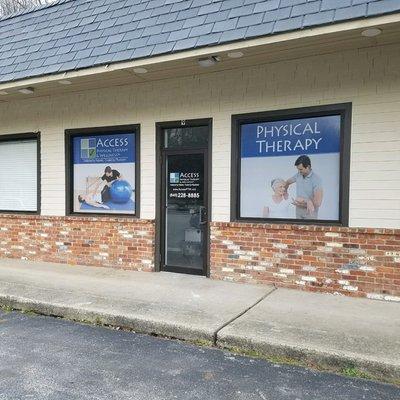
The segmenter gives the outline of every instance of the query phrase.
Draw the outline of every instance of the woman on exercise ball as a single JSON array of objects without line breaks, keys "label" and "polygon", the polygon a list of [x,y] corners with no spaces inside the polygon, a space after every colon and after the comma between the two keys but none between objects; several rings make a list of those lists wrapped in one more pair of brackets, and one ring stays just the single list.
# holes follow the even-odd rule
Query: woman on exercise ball
[{"label": "woman on exercise ball", "polygon": [[98,178],[92,186],[91,190],[87,190],[87,194],[83,195],[83,194],[78,195],[78,200],[80,204],[85,203],[89,205],[94,207],[106,209],[110,209],[111,208],[104,203],[110,200],[109,188],[112,183],[116,180],[120,179],[121,175],[118,170],[114,170],[109,166],[107,166],[104,171],[104,175]]}]

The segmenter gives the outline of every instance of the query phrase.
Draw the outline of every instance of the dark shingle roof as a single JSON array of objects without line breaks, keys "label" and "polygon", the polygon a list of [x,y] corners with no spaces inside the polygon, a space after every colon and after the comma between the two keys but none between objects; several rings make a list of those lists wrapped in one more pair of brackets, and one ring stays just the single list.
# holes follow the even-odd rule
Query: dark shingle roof
[{"label": "dark shingle roof", "polygon": [[60,0],[48,6],[0,20],[0,82],[5,82],[121,61],[130,60],[257,37],[358,18],[363,18],[400,11],[400,0]]}]

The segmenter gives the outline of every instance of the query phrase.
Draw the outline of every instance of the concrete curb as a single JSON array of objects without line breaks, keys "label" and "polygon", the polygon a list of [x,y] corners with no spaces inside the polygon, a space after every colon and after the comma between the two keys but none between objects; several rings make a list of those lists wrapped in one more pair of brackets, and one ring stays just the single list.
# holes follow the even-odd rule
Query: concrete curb
[{"label": "concrete curb", "polygon": [[31,299],[20,297],[0,294],[0,306],[24,312],[33,312],[41,315],[59,317],[78,322],[114,327],[118,327],[140,333],[148,334],[189,341],[198,341],[207,342],[213,346],[215,339],[215,332],[211,330],[194,329],[188,326],[171,324],[164,321],[159,321],[139,318],[132,316],[121,315],[117,313],[104,312],[100,310],[91,310],[83,307],[77,308],[67,305],[36,301]]},{"label": "concrete curb", "polygon": [[32,312],[43,315],[64,318],[73,321],[114,327],[118,327],[140,333],[155,335],[208,345],[255,357],[264,357],[273,362],[295,364],[316,369],[320,369],[334,372],[343,373],[344,369],[354,367],[359,372],[372,379],[380,380],[390,383],[400,385],[400,369],[398,365],[393,365],[374,360],[337,353],[328,353],[312,349],[291,346],[279,343],[271,343],[265,340],[257,341],[234,335],[225,335],[221,329],[216,331],[195,329],[182,325],[175,325],[159,321],[144,319],[97,310],[92,310],[82,307],[76,308],[69,305],[35,301],[29,298],[0,294],[0,306],[26,312]]},{"label": "concrete curb", "polygon": [[357,376],[379,380],[393,384],[400,385],[400,365],[395,365],[376,360],[369,359],[365,357],[346,354],[344,353],[328,353],[315,349],[302,347],[298,347],[279,343],[269,342],[267,340],[259,341],[250,340],[239,336],[220,334],[217,338],[217,347],[255,357],[262,357],[276,362],[291,363],[315,369],[320,369],[344,374],[346,369],[353,368],[357,371]]}]

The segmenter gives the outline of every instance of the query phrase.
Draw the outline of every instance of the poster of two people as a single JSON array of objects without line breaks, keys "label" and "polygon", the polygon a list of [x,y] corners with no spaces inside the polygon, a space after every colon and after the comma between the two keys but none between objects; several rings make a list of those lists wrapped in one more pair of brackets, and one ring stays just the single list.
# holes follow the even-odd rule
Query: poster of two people
[{"label": "poster of two people", "polygon": [[241,165],[240,172],[240,216],[244,218],[254,218],[339,221],[340,175],[340,155],[341,115],[335,115],[316,117],[245,124],[241,125],[240,138]]},{"label": "poster of two people", "polygon": [[135,214],[135,191],[136,133],[110,133],[79,136],[75,136],[72,143],[73,155],[73,212],[84,213],[103,213],[126,214]]}]

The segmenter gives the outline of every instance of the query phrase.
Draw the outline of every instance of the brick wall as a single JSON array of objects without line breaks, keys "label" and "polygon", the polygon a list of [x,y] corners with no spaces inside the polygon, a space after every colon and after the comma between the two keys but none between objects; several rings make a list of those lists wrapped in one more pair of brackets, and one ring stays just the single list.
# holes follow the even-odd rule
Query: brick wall
[{"label": "brick wall", "polygon": [[[259,284],[275,284],[283,287],[340,294],[392,301],[400,301],[400,230],[392,229],[342,228],[338,227],[211,222],[211,278]],[[15,215],[2,214],[0,218],[0,257],[84,265],[112,267],[145,271],[154,271],[155,224],[153,220],[112,217],[62,217]]]},{"label": "brick wall", "polygon": [[116,267],[135,270],[148,271],[154,270],[154,221],[125,218],[61,217],[53,217],[18,215],[0,215],[0,257],[17,258],[28,260],[111,267]]},{"label": "brick wall", "polygon": [[211,228],[211,274],[212,278],[252,283],[265,283],[290,288],[333,293],[393,301],[400,301],[400,229],[377,229],[312,226],[238,223],[223,223],[213,222]]}]

